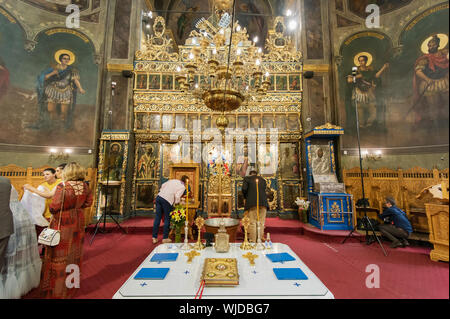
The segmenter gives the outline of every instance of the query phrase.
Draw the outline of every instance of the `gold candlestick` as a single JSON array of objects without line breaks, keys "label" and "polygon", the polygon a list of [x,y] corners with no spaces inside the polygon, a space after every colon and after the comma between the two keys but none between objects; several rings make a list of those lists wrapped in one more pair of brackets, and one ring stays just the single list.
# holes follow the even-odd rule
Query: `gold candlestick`
[{"label": "gold candlestick", "polygon": [[259,212],[259,178],[256,178],[256,183],[257,199],[257,217],[258,223],[260,219]]},{"label": "gold candlestick", "polygon": [[190,220],[188,219],[189,213],[189,179],[187,179],[186,182],[186,221]]},{"label": "gold candlestick", "polygon": [[188,221],[189,214],[188,207],[188,197],[189,193],[188,189],[189,181],[187,178],[186,183],[186,210],[185,233],[185,238],[184,243],[181,247],[180,249],[183,250],[189,250],[191,249],[191,245],[188,242],[188,234],[189,230]]},{"label": "gold candlestick", "polygon": [[244,238],[244,242],[241,244],[240,249],[245,250],[249,250],[253,249],[253,245],[251,245],[248,241],[248,232],[247,230],[249,226],[250,222],[250,220],[248,216],[245,216],[242,220],[242,224],[244,228],[245,237]]},{"label": "gold candlestick", "polygon": [[205,247],[201,241],[201,231],[204,224],[204,219],[200,216],[196,219],[195,223],[198,229],[198,238],[197,242],[193,247],[193,249],[200,250],[206,249],[205,248]]},{"label": "gold candlestick", "polygon": [[262,245],[261,234],[261,224],[259,210],[259,179],[257,176],[256,180],[257,196],[257,242],[255,246],[254,246],[256,250],[264,250],[265,248],[263,244]]}]

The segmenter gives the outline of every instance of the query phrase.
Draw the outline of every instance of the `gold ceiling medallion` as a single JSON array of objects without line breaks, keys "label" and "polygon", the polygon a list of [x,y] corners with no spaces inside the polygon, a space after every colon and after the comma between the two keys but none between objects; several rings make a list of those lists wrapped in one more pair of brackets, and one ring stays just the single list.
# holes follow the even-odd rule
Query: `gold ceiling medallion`
[{"label": "gold ceiling medallion", "polygon": [[158,15],[155,20],[153,27],[153,33],[152,37],[148,36],[144,43],[144,49],[136,52],[136,59],[143,61],[170,61],[175,62],[179,60],[179,54],[173,51],[172,39],[169,39],[165,34],[166,30],[166,26],[164,18]]}]

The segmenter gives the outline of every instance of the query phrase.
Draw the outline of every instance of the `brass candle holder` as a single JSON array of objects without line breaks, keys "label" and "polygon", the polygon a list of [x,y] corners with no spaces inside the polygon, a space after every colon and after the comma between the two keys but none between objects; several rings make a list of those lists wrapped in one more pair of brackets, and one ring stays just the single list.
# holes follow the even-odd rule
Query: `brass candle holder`
[{"label": "brass candle holder", "polygon": [[248,241],[248,228],[250,224],[250,220],[248,216],[245,216],[242,220],[242,224],[244,228],[244,242],[241,244],[240,249],[245,250],[249,250],[253,249],[253,245],[251,245]]},{"label": "brass candle holder", "polygon": [[200,216],[196,218],[195,223],[198,229],[198,239],[196,243],[193,247],[193,249],[197,250],[201,250],[205,249],[205,247],[201,241],[201,231],[203,227],[205,222],[203,218]]},{"label": "brass candle holder", "polygon": [[186,212],[185,231],[185,235],[184,244],[179,248],[182,250],[190,250],[192,247],[193,246],[188,243],[188,235],[189,225],[188,227],[189,219],[189,181],[187,178],[186,183]]}]

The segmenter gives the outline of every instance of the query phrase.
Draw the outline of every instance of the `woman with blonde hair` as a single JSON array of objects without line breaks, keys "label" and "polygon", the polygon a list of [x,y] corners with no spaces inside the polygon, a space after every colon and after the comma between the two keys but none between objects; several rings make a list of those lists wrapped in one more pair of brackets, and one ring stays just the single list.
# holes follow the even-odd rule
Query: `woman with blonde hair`
[{"label": "woman with blonde hair", "polygon": [[59,229],[61,234],[60,244],[54,247],[47,247],[44,258],[40,288],[42,298],[63,299],[73,297],[77,288],[68,288],[66,285],[66,279],[68,275],[65,268],[69,265],[76,265],[81,269],[82,257],[82,251],[85,233],[84,208],[90,207],[93,201],[92,194],[85,180],[86,174],[86,170],[77,163],[70,163],[65,168],[62,174],[63,182],[58,185],[50,207],[52,218],[50,225],[50,229]]}]

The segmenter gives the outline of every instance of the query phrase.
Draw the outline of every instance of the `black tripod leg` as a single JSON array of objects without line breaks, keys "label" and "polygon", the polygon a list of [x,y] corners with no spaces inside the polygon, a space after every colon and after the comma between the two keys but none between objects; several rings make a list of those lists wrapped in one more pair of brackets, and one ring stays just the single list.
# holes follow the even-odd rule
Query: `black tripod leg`
[{"label": "black tripod leg", "polygon": [[[354,238],[353,235],[353,234],[356,230],[356,225],[352,230],[346,237],[343,241],[342,244],[344,244],[348,238]],[[359,239],[358,238],[359,242],[363,242]],[[355,239],[357,239],[356,237]]]},{"label": "black tripod leg", "polygon": [[100,221],[101,223],[101,220],[103,216],[99,218],[96,224],[94,233],[91,239],[90,244],[91,246],[92,244],[92,243],[98,231],[99,227],[98,228]]},{"label": "black tripod leg", "polygon": [[123,232],[124,233],[126,234],[127,232],[123,229],[115,218],[111,215],[110,214],[110,218],[112,218],[114,222],[115,222],[119,229],[121,229]]},{"label": "black tripod leg", "polygon": [[369,226],[373,234],[373,235],[376,239],[378,243],[382,249],[385,256],[387,256],[387,252],[385,250],[379,238],[376,234],[372,224],[370,221],[371,220],[367,217],[364,217],[367,219],[366,222]]}]

